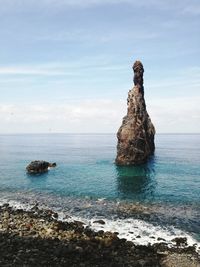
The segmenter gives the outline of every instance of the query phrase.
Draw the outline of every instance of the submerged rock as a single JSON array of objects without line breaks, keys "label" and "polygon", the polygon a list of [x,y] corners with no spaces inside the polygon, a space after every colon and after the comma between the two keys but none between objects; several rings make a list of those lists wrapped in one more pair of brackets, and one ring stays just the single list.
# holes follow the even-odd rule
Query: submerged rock
[{"label": "submerged rock", "polygon": [[127,114],[123,119],[122,124],[117,133],[118,142],[117,149],[117,156],[115,161],[117,165],[135,165],[139,164],[144,163],[148,160],[149,156],[152,155],[155,149],[154,141],[155,129],[148,114],[146,110],[146,106],[144,96],[143,77],[144,69],[142,64],[140,61],[136,61],[133,66],[134,76],[134,87],[130,90],[128,94],[127,105],[128,105]]},{"label": "submerged rock", "polygon": [[56,167],[56,163],[51,163],[44,161],[32,161],[26,168],[27,172],[31,174],[35,174],[47,172],[49,167]]}]

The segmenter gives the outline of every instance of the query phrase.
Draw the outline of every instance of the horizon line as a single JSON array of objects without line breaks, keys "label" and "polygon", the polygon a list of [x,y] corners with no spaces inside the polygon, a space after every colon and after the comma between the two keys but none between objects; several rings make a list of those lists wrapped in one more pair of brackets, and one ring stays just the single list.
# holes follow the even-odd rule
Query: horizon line
[{"label": "horizon line", "polygon": [[[68,134],[81,135],[85,135],[90,134],[90,135],[94,134],[103,135],[108,134],[113,135],[111,134],[116,134],[116,132],[40,132],[42,133],[38,132],[19,132],[13,133],[10,132],[6,133],[0,133],[0,135],[31,135],[35,134],[35,135],[57,134]],[[156,135],[189,135],[199,135],[200,133],[200,132],[160,132],[155,134]]]}]

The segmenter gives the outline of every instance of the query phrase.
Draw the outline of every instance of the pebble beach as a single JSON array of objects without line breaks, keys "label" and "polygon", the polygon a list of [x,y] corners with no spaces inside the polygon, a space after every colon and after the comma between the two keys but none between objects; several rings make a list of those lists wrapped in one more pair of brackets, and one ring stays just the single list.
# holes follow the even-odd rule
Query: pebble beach
[{"label": "pebble beach", "polygon": [[[195,246],[187,246],[187,238],[177,238],[174,242],[174,246],[170,247],[164,242],[156,243],[152,245],[145,246],[136,244],[123,238],[119,238],[117,232],[95,231],[80,221],[60,221],[57,213],[50,210],[41,209],[36,205],[29,210],[15,209],[9,206],[9,204],[5,204],[0,207],[0,266],[92,266],[134,266],[153,267],[162,266],[168,267],[172,266],[183,267],[200,267],[200,257],[196,250]],[[106,224],[102,219],[93,223],[100,224]]]}]

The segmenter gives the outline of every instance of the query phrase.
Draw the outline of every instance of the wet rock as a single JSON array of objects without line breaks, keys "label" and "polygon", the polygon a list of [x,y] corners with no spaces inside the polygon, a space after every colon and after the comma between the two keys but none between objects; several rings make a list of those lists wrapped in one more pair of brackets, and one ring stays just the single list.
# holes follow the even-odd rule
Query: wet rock
[{"label": "wet rock", "polygon": [[159,251],[158,249],[157,254],[162,255],[168,255],[170,253],[167,251]]},{"label": "wet rock", "polygon": [[52,215],[53,220],[54,219],[58,219],[58,213],[54,212]]},{"label": "wet rock", "polygon": [[44,161],[32,161],[26,168],[27,172],[30,174],[38,174],[42,173],[47,172],[49,167],[56,167],[56,163],[51,163]]},{"label": "wet rock", "polygon": [[144,69],[142,64],[140,61],[136,61],[133,66],[134,76],[134,85],[133,89],[129,91],[128,95],[127,106],[128,104],[127,115],[123,119],[122,124],[117,133],[118,142],[117,149],[117,156],[115,161],[117,165],[135,165],[145,163],[154,152],[155,147],[154,142],[155,129],[147,112],[146,107],[144,96],[143,77]]},{"label": "wet rock", "polygon": [[166,241],[164,238],[158,237],[157,240],[160,241]]},{"label": "wet rock", "polygon": [[181,245],[186,246],[187,244],[187,238],[185,237],[177,237],[173,239],[172,238],[172,242],[175,242],[176,244],[176,246],[183,246]]},{"label": "wet rock", "polygon": [[95,223],[103,225],[105,224],[105,221],[103,220],[97,220],[92,222]]}]

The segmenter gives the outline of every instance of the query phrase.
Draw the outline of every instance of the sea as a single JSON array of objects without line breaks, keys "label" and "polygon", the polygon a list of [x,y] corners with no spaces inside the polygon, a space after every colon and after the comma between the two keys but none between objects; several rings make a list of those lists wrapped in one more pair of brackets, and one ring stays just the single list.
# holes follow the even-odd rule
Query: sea
[{"label": "sea", "polygon": [[[138,244],[148,245],[158,242],[167,242],[169,246],[174,244],[172,240],[176,237],[187,237],[188,244],[200,249],[200,134],[157,134],[155,138],[156,149],[154,154],[147,163],[139,166],[120,167],[115,165],[117,139],[115,134],[16,134],[4,135],[0,134],[0,204],[8,203],[15,208],[29,209],[35,205],[57,211],[61,220],[79,220],[96,231],[100,230],[118,232],[119,238],[125,238]],[[56,167],[41,175],[28,175],[25,167],[33,160],[42,160],[58,163]],[[103,220],[104,224],[97,223],[99,219]]]}]

